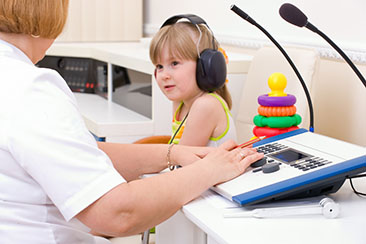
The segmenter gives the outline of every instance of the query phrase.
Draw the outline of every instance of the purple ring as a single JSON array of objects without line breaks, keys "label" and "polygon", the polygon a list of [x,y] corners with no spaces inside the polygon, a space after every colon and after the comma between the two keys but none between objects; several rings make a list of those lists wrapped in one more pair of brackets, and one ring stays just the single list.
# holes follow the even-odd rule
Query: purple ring
[{"label": "purple ring", "polygon": [[268,96],[268,94],[263,94],[265,95],[260,95],[258,98],[258,103],[263,106],[275,107],[286,106],[291,106],[295,104],[296,102],[296,98],[294,95],[288,94],[286,95],[288,96]]}]

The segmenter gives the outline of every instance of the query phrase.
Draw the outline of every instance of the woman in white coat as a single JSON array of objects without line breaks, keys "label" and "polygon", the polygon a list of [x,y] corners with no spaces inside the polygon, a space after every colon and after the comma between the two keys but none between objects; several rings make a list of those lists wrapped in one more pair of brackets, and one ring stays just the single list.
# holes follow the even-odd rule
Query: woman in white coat
[{"label": "woman in white coat", "polygon": [[[184,146],[123,144],[97,143],[87,129],[79,113],[74,96],[61,76],[51,69],[37,68],[34,64],[43,58],[46,51],[63,29],[67,17],[68,0],[0,0],[0,183],[0,243],[109,243],[106,239],[89,234],[90,230],[112,236],[123,236],[139,233],[167,219],[186,203],[198,196],[211,186],[238,176],[253,162],[264,156],[253,149],[235,149],[236,144],[230,141],[217,149]],[[141,174],[158,172],[166,168],[168,164],[178,164],[184,166],[177,170],[144,179],[137,179]]]}]

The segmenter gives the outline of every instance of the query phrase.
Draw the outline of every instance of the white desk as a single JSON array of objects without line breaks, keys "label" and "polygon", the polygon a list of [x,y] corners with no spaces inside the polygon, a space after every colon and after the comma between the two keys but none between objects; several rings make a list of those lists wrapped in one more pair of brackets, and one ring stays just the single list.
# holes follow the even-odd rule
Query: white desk
[{"label": "white desk", "polygon": [[107,102],[107,100],[98,95],[92,94],[74,93],[75,96],[87,127],[93,134],[99,137],[133,136],[143,136],[147,134],[151,134],[153,131],[153,124],[152,120],[113,102]]},{"label": "white desk", "polygon": [[[153,135],[171,134],[171,103],[163,94],[158,87],[153,77],[151,77],[152,87],[152,118],[150,119],[139,114],[122,106],[112,102],[111,76],[108,76],[108,99],[104,99],[97,95],[75,93],[81,112],[89,130],[98,137],[116,138],[107,141],[131,142],[140,138]],[[109,67],[113,64],[150,75],[153,75],[154,67],[149,58],[149,39],[144,39],[140,42],[76,43],[54,43],[47,52],[47,55],[72,57],[89,58],[107,62]],[[232,111],[235,115],[237,108],[235,104],[238,104],[241,94],[241,89],[252,58],[252,56],[236,53],[227,52],[229,59],[228,69],[229,89],[231,91],[234,105]]]},{"label": "white desk", "polygon": [[[215,207],[212,201],[205,199],[201,197],[184,206],[181,211],[165,222],[156,227],[156,244],[200,244],[204,243],[213,244],[234,244],[253,243],[260,244],[264,243],[277,244],[283,244],[292,243],[301,244],[320,243],[343,244],[347,243],[352,244],[366,244],[366,198],[359,197],[352,191],[348,179],[337,193],[330,195],[336,202],[340,204],[341,210],[340,216],[335,219],[326,219],[322,215],[302,216],[295,216],[280,218],[265,219],[247,218],[223,218],[224,209],[219,207]],[[366,192],[366,178],[353,179],[357,190],[361,192]]]}]

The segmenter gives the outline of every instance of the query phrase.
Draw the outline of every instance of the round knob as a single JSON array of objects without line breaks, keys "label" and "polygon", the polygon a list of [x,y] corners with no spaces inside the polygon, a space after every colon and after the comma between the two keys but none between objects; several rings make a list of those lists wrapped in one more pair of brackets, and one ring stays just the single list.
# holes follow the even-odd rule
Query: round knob
[{"label": "round knob", "polygon": [[63,69],[66,67],[66,62],[64,58],[60,58],[57,62],[57,64],[58,68]]},{"label": "round knob", "polygon": [[270,173],[278,171],[280,169],[279,165],[281,164],[277,163],[268,163],[270,164],[266,164],[262,166],[262,169],[263,173]]},{"label": "round knob", "polygon": [[263,157],[262,159],[256,161],[250,165],[251,167],[255,168],[265,165],[267,163],[266,158],[267,157]]}]

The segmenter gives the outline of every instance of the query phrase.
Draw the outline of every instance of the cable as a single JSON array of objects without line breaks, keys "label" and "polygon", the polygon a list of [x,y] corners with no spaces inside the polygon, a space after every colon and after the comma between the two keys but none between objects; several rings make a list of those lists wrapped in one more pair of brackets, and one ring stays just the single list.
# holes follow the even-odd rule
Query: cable
[{"label": "cable", "polygon": [[353,184],[352,180],[353,178],[357,178],[366,177],[366,174],[362,174],[354,176],[350,176],[346,177],[350,180],[350,183],[351,187],[355,194],[359,195],[360,196],[366,197],[366,193],[363,193],[356,190]]},{"label": "cable", "polygon": [[169,141],[168,144],[174,143],[173,142],[173,141],[175,138],[177,134],[183,125],[185,121],[188,116],[188,113],[187,113],[181,123],[176,131],[172,137]]}]

